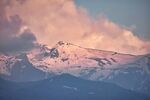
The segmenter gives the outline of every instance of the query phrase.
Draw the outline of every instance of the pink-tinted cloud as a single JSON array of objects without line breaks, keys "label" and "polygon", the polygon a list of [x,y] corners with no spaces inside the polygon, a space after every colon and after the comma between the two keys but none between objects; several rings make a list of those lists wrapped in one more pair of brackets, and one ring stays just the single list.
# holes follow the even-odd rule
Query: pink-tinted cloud
[{"label": "pink-tinted cloud", "polygon": [[37,38],[38,42],[46,44],[50,46],[54,45],[57,41],[62,40],[68,42],[69,42],[86,47],[100,49],[112,51],[116,51],[125,53],[142,54],[149,53],[150,49],[150,41],[144,41],[139,38],[132,33],[132,31],[126,29],[109,20],[105,17],[101,16],[99,18],[95,19],[91,18],[86,10],[82,7],[77,7],[74,2],[73,0],[26,0],[26,2],[20,3],[16,1],[12,1],[11,6],[9,6],[7,10],[7,14],[8,16],[18,14],[22,19],[26,25],[28,27],[34,32]]},{"label": "pink-tinted cloud", "polygon": [[19,30],[24,26],[22,21],[20,17],[17,15],[9,16],[9,18],[7,17],[6,10],[7,6],[9,6],[11,4],[9,0],[0,0],[0,52],[11,52],[22,51],[30,49],[35,45],[36,39],[34,35],[31,31],[26,29],[25,31],[25,29],[21,31]]}]

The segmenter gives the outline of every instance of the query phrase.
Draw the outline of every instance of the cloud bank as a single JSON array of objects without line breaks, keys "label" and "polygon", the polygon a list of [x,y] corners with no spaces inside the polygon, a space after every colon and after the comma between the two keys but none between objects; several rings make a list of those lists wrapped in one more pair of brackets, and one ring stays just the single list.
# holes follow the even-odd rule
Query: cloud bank
[{"label": "cloud bank", "polygon": [[3,52],[10,52],[14,51],[15,53],[15,51],[26,50],[32,48],[34,45],[34,41],[36,41],[36,39],[32,32],[29,31],[31,30],[25,29],[27,30],[22,30],[22,32],[19,30],[24,26],[22,21],[20,17],[17,15],[9,16],[9,18],[7,17],[6,12],[6,7],[9,6],[10,2],[6,0],[1,0],[0,3],[0,51]]},{"label": "cloud bank", "polygon": [[[22,20],[23,23],[33,31],[35,36],[36,36],[38,42],[46,44],[50,46],[54,45],[56,42],[61,40],[66,42],[70,42],[84,47],[114,51],[125,53],[140,54],[142,54],[149,53],[150,49],[150,41],[145,41],[136,36],[129,30],[123,27],[122,27],[111,21],[106,17],[102,16],[98,16],[97,19],[94,19],[90,16],[85,8],[76,6],[74,1],[72,0],[16,0],[12,0],[6,10],[7,11],[6,15],[10,18],[10,16],[18,15]],[[31,40],[35,40],[33,37]]]}]

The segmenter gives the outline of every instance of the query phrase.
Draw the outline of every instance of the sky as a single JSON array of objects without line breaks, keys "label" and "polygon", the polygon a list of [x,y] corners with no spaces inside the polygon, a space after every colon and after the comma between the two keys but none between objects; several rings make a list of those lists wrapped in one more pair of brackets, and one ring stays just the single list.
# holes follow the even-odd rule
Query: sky
[{"label": "sky", "polygon": [[50,47],[54,45],[59,41],[63,41],[68,42],[88,48],[100,49],[103,50],[114,51],[122,53],[139,54],[145,54],[149,53],[150,49],[150,35],[149,31],[150,31],[149,27],[150,23],[148,18],[150,18],[149,9],[149,4],[150,4],[149,0],[89,0],[0,0],[0,51],[5,52],[19,51],[31,49],[36,43],[45,44]]},{"label": "sky", "polygon": [[150,10],[149,12],[150,6],[150,1],[148,0],[75,0],[75,2],[77,5],[78,6],[82,6],[86,8],[89,12],[92,17],[97,17],[98,14],[103,15],[105,16],[112,21],[122,26],[132,29],[135,35],[139,36],[140,38],[150,40],[150,27],[149,29],[150,23],[150,19],[149,21],[150,15]]}]

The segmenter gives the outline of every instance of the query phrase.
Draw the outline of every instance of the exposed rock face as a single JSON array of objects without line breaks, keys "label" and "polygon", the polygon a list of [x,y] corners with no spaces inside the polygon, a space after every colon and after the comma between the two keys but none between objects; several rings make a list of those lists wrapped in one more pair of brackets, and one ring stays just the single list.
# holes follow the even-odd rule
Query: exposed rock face
[{"label": "exposed rock face", "polygon": [[59,53],[57,49],[56,48],[52,48],[50,52],[50,56],[51,58],[55,58],[56,56],[56,59],[59,55]]},{"label": "exposed rock face", "polygon": [[61,45],[63,45],[66,44],[62,41],[60,41],[56,44]]}]

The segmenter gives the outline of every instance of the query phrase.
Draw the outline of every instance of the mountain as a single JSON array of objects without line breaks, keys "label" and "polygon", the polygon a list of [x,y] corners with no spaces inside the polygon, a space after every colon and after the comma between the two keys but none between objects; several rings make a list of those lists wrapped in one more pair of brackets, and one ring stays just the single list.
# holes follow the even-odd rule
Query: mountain
[{"label": "mountain", "polygon": [[[149,54],[145,55],[139,55],[123,54],[115,52],[109,51],[100,50],[85,48],[69,43],[64,43],[66,42],[59,41],[57,44],[50,48],[44,45],[38,45],[30,51],[23,53],[25,57],[20,58],[20,55],[22,55],[22,53],[20,54],[9,55],[3,54],[0,55],[0,72],[1,76],[5,79],[19,81],[25,81],[40,80],[65,73],[67,73],[75,76],[78,77],[90,80],[99,81],[104,81],[116,84],[124,88],[144,93],[150,95],[150,84],[149,86],[150,80],[150,56]],[[32,74],[32,73],[37,73],[33,75]],[[30,80],[30,75],[32,78]],[[25,68],[22,66],[26,66]],[[18,78],[19,75],[20,78]]]},{"label": "mountain", "polygon": [[28,59],[26,54],[22,53],[24,54],[20,54],[16,56],[1,56],[0,63],[1,61],[0,66],[0,70],[1,74],[0,76],[5,79],[9,80],[18,81],[33,81],[45,79],[49,75],[51,75],[47,73],[42,71],[43,70],[39,70],[32,65],[32,63],[30,63]]},{"label": "mountain", "polygon": [[148,96],[138,93],[128,90],[122,88],[116,85],[109,83],[101,82],[86,80],[72,76],[68,74],[62,74],[45,80],[30,82],[17,83],[15,82],[6,81],[2,79],[0,79],[0,99],[3,100],[120,100],[118,99],[127,100],[148,100],[150,99]]}]

